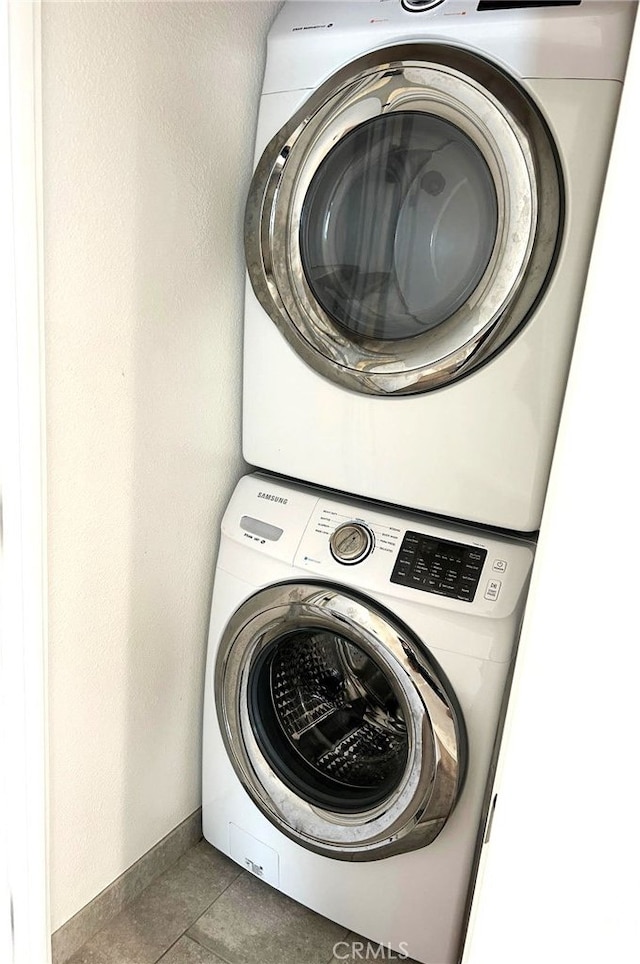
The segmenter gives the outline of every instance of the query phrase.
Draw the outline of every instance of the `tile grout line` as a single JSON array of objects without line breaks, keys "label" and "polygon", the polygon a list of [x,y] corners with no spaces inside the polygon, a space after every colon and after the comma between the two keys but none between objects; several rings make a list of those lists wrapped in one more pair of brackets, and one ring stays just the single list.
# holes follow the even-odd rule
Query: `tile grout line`
[{"label": "tile grout line", "polygon": [[170,944],[170,946],[166,948],[153,964],[161,964],[162,960],[182,938],[182,937],[186,936],[184,933],[179,935],[177,939]]},{"label": "tile grout line", "polygon": [[[245,871],[236,864],[236,873],[226,886],[220,891],[212,901],[191,918],[185,928],[150,964],[159,964],[179,940],[185,936],[202,948],[209,951],[209,949],[187,934],[187,930],[194,925],[201,916],[206,913],[216,902],[242,875]],[[177,864],[179,860],[187,854],[196,850],[205,838],[201,837],[192,846],[155,879],[151,880],[147,886],[136,896],[134,900],[126,904],[113,918],[108,921],[88,939],[90,941],[112,926],[117,917],[135,907],[138,902],[143,899],[148,890]],[[85,945],[84,944],[73,953],[79,953]],[[66,960],[58,964],[68,964]],[[226,962],[226,964],[234,964],[234,962]]]},{"label": "tile grout line", "polygon": [[188,926],[188,928],[193,926],[202,916],[208,912],[211,908],[222,896],[240,877],[243,873],[247,873],[240,867],[237,874],[230,882],[214,899]]},{"label": "tile grout line", "polygon": [[193,926],[203,916],[209,911],[218,900],[242,875],[253,876],[239,866],[239,871],[237,875],[198,917],[189,926],[182,936],[186,936],[200,947],[217,957],[226,964],[237,964],[237,962],[230,961],[226,958],[216,952],[212,951],[207,945],[203,944],[195,937],[188,934],[187,930]]},{"label": "tile grout line", "polygon": [[[201,822],[201,808],[198,808],[160,840],[51,935],[52,964],[66,964],[84,945],[112,923],[127,907],[136,902],[149,887],[177,863],[185,853],[197,846],[203,838]],[[188,847],[183,846],[184,840],[197,835]],[[137,890],[141,876],[147,876],[144,886]],[[96,928],[92,916],[99,922]]]},{"label": "tile grout line", "polygon": [[[197,947],[201,948],[211,954],[225,964],[237,964],[237,962],[230,962],[226,959],[215,953],[191,936],[185,931],[174,941],[172,943],[153,964],[161,964],[166,955],[184,938],[195,944]],[[212,904],[216,902],[213,900]]]},{"label": "tile grout line", "polygon": [[[205,944],[201,943],[197,938],[189,934],[185,931],[183,935],[195,943],[200,947],[212,954],[225,964],[239,964],[239,962],[230,960],[218,952],[213,950]],[[260,880],[256,876],[241,868],[238,874],[227,886],[200,916],[204,916],[223,894],[238,880],[244,875],[248,878],[254,878]],[[334,964],[335,960],[335,955],[332,951],[330,959],[325,964]],[[352,932],[350,928],[345,928],[342,937],[345,938]],[[155,964],[162,964],[160,958]],[[304,964],[304,962],[298,962],[298,964]],[[200,918],[197,918],[195,923]],[[194,925],[191,923],[190,927]]]},{"label": "tile grout line", "polygon": [[[240,867],[238,867],[238,873],[214,899],[214,900],[191,921],[184,930],[169,947],[165,949],[161,955],[153,964],[160,964],[163,958],[180,939],[186,937],[194,943],[210,953],[214,953],[206,945],[202,944],[194,937],[187,933],[190,928],[203,916],[207,913],[224,893],[239,879],[242,874],[247,873]],[[234,964],[234,962],[229,962],[224,959],[220,955],[216,955],[227,964]]]},{"label": "tile grout line", "polygon": [[335,958],[335,954],[332,953],[331,958],[325,963],[328,964],[334,964]]},{"label": "tile grout line", "polygon": [[[160,964],[164,956],[185,936],[194,943],[208,951],[211,951],[186,932],[204,915],[210,910],[210,909],[217,901],[239,878],[245,872],[242,868],[238,866],[238,871],[236,875],[218,895],[191,921],[183,931],[162,953],[153,964]],[[226,962],[226,964],[233,964],[233,962]],[[143,891],[140,896],[144,895]]]},{"label": "tile grout line", "polygon": [[[332,954],[327,964],[334,964],[336,957],[335,953],[332,953]],[[348,927],[342,937],[346,939],[352,931]],[[335,945],[334,943],[334,947],[333,949],[335,950],[336,943]]]}]

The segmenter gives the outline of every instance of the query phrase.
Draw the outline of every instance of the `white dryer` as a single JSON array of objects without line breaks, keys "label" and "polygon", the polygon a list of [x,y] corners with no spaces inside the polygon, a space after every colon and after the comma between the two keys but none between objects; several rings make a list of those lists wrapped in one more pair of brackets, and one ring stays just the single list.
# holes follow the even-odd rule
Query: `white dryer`
[{"label": "white dryer", "polygon": [[[243,449],[248,463],[328,487],[447,516],[522,531],[535,531],[539,524],[636,8],[630,1],[537,2],[478,0],[358,0],[344,3],[286,2],[271,30],[257,127],[256,166],[246,209],[245,246],[249,278],[245,309]],[[612,357],[605,329],[616,319],[603,319],[603,357]]]},{"label": "white dryer", "polygon": [[203,780],[203,826],[206,839],[242,866],[301,903],[371,940],[429,964],[452,964],[460,958],[468,903],[489,809],[492,772],[533,554],[533,542],[452,525],[417,514],[389,514],[389,510],[257,473],[241,480],[225,513],[214,587],[205,688]]}]

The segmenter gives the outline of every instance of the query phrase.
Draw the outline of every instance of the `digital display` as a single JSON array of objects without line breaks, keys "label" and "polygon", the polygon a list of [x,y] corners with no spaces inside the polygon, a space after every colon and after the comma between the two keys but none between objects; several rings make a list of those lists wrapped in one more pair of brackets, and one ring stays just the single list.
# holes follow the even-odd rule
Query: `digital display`
[{"label": "digital display", "polygon": [[421,533],[406,531],[391,576],[391,582],[429,592],[469,602],[473,602],[487,553],[486,549],[439,539]]}]

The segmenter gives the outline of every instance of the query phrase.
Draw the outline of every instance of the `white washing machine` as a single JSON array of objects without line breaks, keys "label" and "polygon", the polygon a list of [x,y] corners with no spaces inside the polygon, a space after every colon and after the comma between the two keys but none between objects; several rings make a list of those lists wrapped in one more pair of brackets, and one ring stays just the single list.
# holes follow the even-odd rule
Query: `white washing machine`
[{"label": "white washing machine", "polygon": [[429,964],[451,964],[459,959],[476,862],[485,834],[495,756],[534,549],[533,543],[410,513],[390,514],[387,509],[256,473],[241,480],[226,511],[215,578],[205,689],[203,783],[203,826],[206,839],[245,868],[294,899],[374,942]]},{"label": "white washing machine", "polygon": [[[344,3],[286,2],[271,30],[257,127],[256,166],[247,205],[244,242],[248,269],[244,350],[244,456],[251,464],[295,478],[408,507],[524,532],[538,529],[636,8],[632,1],[537,2],[477,0],[402,3],[398,0],[358,0]],[[610,363],[616,349],[605,336],[614,319],[603,319],[603,363]]]}]

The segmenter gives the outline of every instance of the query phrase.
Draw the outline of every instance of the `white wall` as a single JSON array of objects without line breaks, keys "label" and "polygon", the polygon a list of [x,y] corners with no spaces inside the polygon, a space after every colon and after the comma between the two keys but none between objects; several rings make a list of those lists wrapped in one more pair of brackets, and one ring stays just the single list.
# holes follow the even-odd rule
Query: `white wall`
[{"label": "white wall", "polygon": [[638,960],[640,937],[638,866],[640,862],[638,755],[638,718],[640,665],[638,623],[640,533],[638,452],[640,331],[637,226],[640,221],[640,192],[637,188],[638,108],[640,101],[640,27],[637,22],[543,520],[510,709],[497,806],[464,964],[605,964]]},{"label": "white wall", "polygon": [[46,665],[45,480],[42,396],[42,252],[40,68],[40,6],[36,3],[10,3],[0,0],[0,253],[2,280],[0,287],[0,961],[7,964],[31,961],[46,964],[50,959],[50,934],[48,917],[46,743]]},{"label": "white wall", "polygon": [[240,454],[240,375],[243,271],[241,229],[266,34],[276,3],[47,3],[43,10],[43,62],[46,372],[50,594],[50,758],[52,926],[55,930],[200,804],[200,720],[206,629],[218,524],[225,501],[242,469]]}]

